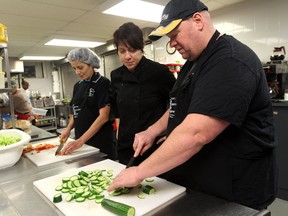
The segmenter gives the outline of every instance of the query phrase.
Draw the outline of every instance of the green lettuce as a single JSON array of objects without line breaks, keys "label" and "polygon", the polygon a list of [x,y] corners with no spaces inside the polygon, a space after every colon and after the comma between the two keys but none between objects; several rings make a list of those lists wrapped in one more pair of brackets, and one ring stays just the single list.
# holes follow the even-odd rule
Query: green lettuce
[{"label": "green lettuce", "polygon": [[13,136],[5,135],[0,135],[0,146],[6,146],[20,141],[21,139],[21,138]]}]

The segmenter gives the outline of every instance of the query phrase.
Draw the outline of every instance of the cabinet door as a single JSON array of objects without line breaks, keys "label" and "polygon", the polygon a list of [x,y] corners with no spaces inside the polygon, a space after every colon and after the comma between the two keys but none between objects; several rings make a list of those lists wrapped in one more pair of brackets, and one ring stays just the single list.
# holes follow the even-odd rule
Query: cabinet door
[{"label": "cabinet door", "polygon": [[278,173],[279,171],[278,182],[278,197],[282,199],[288,200],[288,106],[280,106],[274,107],[276,106],[273,107],[274,111],[274,117],[276,133],[278,140],[277,153]]}]

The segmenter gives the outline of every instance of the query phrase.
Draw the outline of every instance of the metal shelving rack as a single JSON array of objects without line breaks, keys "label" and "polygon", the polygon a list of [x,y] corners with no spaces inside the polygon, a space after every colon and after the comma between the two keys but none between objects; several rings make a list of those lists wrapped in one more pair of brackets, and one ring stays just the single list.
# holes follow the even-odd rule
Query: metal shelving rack
[{"label": "metal shelving rack", "polygon": [[48,107],[43,107],[40,109],[44,109],[48,110],[48,111],[45,117],[41,119],[42,118],[36,119],[36,126],[41,128],[47,131],[56,131],[57,129],[56,115],[56,111],[55,106],[50,106]]},{"label": "metal shelving rack", "polygon": [[8,93],[10,105],[11,120],[12,124],[12,128],[15,128],[15,121],[14,106],[12,93],[11,82],[11,78],[9,62],[8,49],[7,44],[5,43],[0,43],[0,56],[3,56],[4,62],[4,67],[6,74],[6,76],[8,84],[8,88],[0,89],[0,93]]}]

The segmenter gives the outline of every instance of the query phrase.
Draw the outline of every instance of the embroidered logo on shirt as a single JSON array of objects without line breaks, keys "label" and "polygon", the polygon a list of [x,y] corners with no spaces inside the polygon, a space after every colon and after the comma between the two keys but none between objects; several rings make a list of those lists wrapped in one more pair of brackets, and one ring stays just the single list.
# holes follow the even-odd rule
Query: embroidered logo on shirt
[{"label": "embroidered logo on shirt", "polygon": [[76,119],[77,118],[80,111],[81,110],[79,106],[75,105],[72,105],[73,115],[74,118]]},{"label": "embroidered logo on shirt", "polygon": [[90,87],[88,97],[93,97],[95,93],[95,91],[92,87],[91,89]]},{"label": "embroidered logo on shirt", "polygon": [[171,97],[170,100],[170,107],[169,118],[173,119],[175,116],[175,107],[177,106],[176,97]]}]

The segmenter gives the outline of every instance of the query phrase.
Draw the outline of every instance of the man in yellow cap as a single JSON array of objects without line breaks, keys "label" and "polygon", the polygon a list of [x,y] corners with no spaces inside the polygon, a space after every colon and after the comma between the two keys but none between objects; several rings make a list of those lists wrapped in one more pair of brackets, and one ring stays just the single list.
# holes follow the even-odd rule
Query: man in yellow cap
[{"label": "man in yellow cap", "polygon": [[135,186],[146,178],[164,173],[168,180],[192,189],[198,190],[259,210],[266,208],[275,199],[276,193],[275,137],[272,108],[265,75],[263,71],[261,62],[252,50],[231,36],[220,34],[213,25],[207,7],[201,2],[197,0],[173,0],[168,3],[163,12],[160,26],[150,34],[150,39],[155,40],[166,34],[170,39],[170,44],[187,60],[170,94],[170,109],[154,124],[144,131],[135,135],[134,145],[135,157],[151,146],[156,136],[166,131],[168,136],[164,143],[148,158],[139,165],[122,171],[115,179],[109,190],[126,186]]}]

